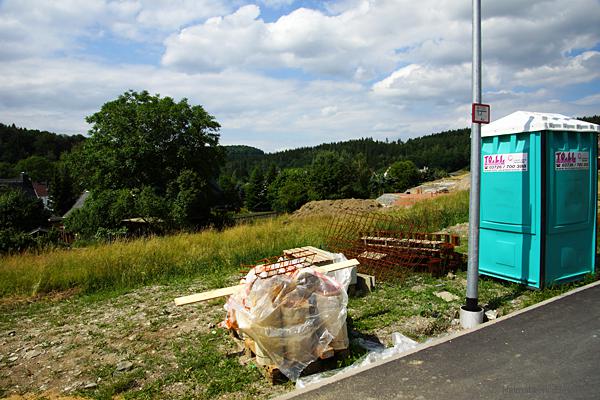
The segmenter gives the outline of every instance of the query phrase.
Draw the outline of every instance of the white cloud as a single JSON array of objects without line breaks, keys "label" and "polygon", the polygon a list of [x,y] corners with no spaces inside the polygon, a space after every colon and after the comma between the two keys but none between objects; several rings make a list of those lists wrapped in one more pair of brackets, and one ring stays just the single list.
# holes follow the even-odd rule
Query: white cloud
[{"label": "white cloud", "polygon": [[360,6],[335,16],[328,16],[317,10],[300,8],[272,23],[265,23],[260,17],[259,7],[252,5],[244,6],[231,15],[210,19],[204,23],[187,28],[167,39],[165,43],[166,49],[162,64],[190,72],[241,66],[259,68],[299,68],[311,73],[332,75],[353,76],[359,68],[363,75],[369,70],[378,69],[381,64],[388,68],[394,65],[396,58],[392,47],[378,45],[379,35],[371,35],[361,29],[356,29],[355,22],[364,17],[371,20],[377,16],[371,14],[372,9],[368,2],[363,2]]},{"label": "white cloud", "polygon": [[229,12],[231,8],[222,0],[89,0],[83,1],[71,0],[49,1],[23,0],[5,0],[0,3],[0,60],[8,60],[31,57],[76,49],[81,47],[81,39],[102,37],[107,32],[129,39],[141,41],[162,41],[167,34],[192,22],[200,22],[209,17]]},{"label": "white cloud", "polygon": [[596,51],[587,51],[575,57],[555,63],[532,68],[528,68],[518,71],[515,75],[516,81],[523,86],[539,86],[543,85],[548,86],[564,87],[564,86],[587,82],[600,78],[600,52]]},{"label": "white cloud", "polygon": [[31,0],[6,0],[0,4],[0,60],[7,60],[27,57],[33,54],[47,54],[59,50],[70,48],[76,44],[76,37],[89,35],[84,28],[93,23],[95,16],[104,8],[101,1],[92,0],[84,2],[71,1],[53,2],[42,2]]},{"label": "white cloud", "polygon": [[[330,15],[318,10],[300,8],[269,24],[262,20],[257,6],[245,6],[232,14],[191,26],[165,40],[164,65],[188,72],[211,71],[234,67],[259,70],[267,68],[296,68],[312,74],[367,80],[391,74],[399,64],[415,64],[437,66],[461,65],[471,60],[471,35],[470,4],[462,5],[450,0],[425,0],[418,2],[403,0],[358,1],[351,0],[328,3]],[[600,4],[595,0],[549,0],[522,2],[513,0],[505,2],[483,1],[483,26],[484,62],[505,67],[496,77],[509,77],[523,68],[531,68],[568,59],[571,51],[593,47],[600,39],[597,21],[600,16]]]},{"label": "white cloud", "polygon": [[374,84],[372,88],[374,94],[391,98],[395,101],[406,102],[423,101],[435,103],[454,103],[458,101],[468,101],[470,82],[471,65],[464,64],[441,68],[414,64],[410,64],[394,72],[386,78]]},{"label": "white cloud", "polygon": [[[324,2],[321,10],[300,8],[268,23],[261,19],[259,6],[246,0],[91,0],[84,2],[66,1],[0,0],[0,121],[29,127],[73,133],[88,130],[83,118],[128,89],[143,90],[179,98],[188,97],[193,104],[202,104],[223,126],[223,142],[254,144],[268,150],[369,136],[396,139],[464,126],[469,124],[471,38],[470,3],[447,0],[345,0]],[[492,118],[520,109],[580,115],[598,114],[598,96],[589,88],[580,100],[565,100],[564,93],[580,82],[598,89],[600,78],[599,30],[600,4],[597,0],[563,0],[501,1],[483,0],[484,101],[492,103]],[[161,66],[111,64],[86,52],[85,43],[102,44],[103,38],[116,35],[138,52],[154,51],[162,56]],[[281,10],[293,0],[257,0],[263,7]],[[275,70],[279,79],[268,77]]]},{"label": "white cloud", "polygon": [[[192,104],[201,104],[223,125],[223,141],[227,143],[247,143],[250,139],[239,137],[240,132],[257,140],[268,138],[271,142],[266,148],[297,146],[299,137],[303,136],[302,143],[317,144],[325,140],[342,140],[347,133],[359,136],[368,134],[371,123],[368,116],[371,105],[361,98],[361,87],[354,84],[316,81],[308,84],[297,81],[285,81],[239,72],[227,71],[209,74],[187,74],[153,67],[129,65],[112,66],[77,60],[53,60],[32,59],[0,64],[0,121],[34,128],[45,129],[63,133],[85,133],[88,128],[83,117],[98,111],[103,103],[115,98],[127,89],[144,90],[179,99],[187,96]],[[43,71],[38,67],[43,61],[46,65]]]},{"label": "white cloud", "polygon": [[578,105],[587,106],[596,106],[596,107],[600,106],[600,93],[598,94],[597,94],[586,96],[575,101],[574,103]]}]

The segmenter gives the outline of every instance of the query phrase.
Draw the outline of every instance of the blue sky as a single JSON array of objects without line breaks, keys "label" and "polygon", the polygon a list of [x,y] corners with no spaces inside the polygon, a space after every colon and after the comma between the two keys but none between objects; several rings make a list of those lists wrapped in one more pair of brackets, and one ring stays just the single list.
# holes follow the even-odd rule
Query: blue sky
[{"label": "blue sky", "polygon": [[[222,144],[248,144],[270,151],[362,137],[397,140],[470,125],[471,0],[341,0],[337,1],[237,0],[0,0],[0,122],[70,134],[87,132],[86,117],[128,89],[145,90],[178,99],[185,97],[202,106],[222,124],[221,140]],[[562,113],[571,116],[600,114],[600,0],[483,0],[484,101],[492,105],[492,120],[518,110]]]}]

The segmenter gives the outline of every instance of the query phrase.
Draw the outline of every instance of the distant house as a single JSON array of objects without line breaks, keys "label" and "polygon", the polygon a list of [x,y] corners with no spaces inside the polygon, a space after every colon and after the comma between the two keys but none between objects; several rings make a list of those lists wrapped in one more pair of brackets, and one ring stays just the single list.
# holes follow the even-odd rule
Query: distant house
[{"label": "distant house", "polygon": [[63,216],[63,218],[65,218],[69,216],[74,210],[81,209],[84,205],[86,201],[90,194],[90,192],[86,190],[79,197],[75,203]]},{"label": "distant house", "polygon": [[0,191],[12,189],[17,189],[21,190],[32,197],[37,198],[32,182],[27,174],[22,171],[19,176],[15,178],[4,179],[0,179]]},{"label": "distant house", "polygon": [[50,209],[49,205],[49,201],[48,186],[45,184],[37,182],[33,182],[32,184],[34,191],[35,194],[38,199],[42,200],[43,203],[45,208],[49,210]]}]

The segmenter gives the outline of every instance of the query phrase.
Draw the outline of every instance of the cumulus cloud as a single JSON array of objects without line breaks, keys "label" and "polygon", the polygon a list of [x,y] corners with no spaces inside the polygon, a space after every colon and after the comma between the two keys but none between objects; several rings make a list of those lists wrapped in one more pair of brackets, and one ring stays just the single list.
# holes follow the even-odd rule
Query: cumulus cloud
[{"label": "cumulus cloud", "polygon": [[362,2],[359,6],[332,17],[320,11],[301,7],[269,24],[260,19],[259,6],[248,5],[227,16],[209,19],[205,23],[189,27],[165,40],[166,49],[162,64],[190,72],[195,71],[222,69],[234,66],[261,68],[281,67],[302,69],[310,73],[331,75],[352,76],[360,69],[364,74],[369,70],[379,70],[380,66],[391,67],[397,58],[392,47],[378,44],[382,36],[369,31],[380,29],[378,23],[361,23],[359,19],[364,18],[372,22],[380,13],[377,8],[375,13],[369,2]]},{"label": "cumulus cloud", "polygon": [[91,34],[83,29],[93,23],[94,17],[103,9],[103,2],[96,0],[81,2],[67,0],[62,2],[41,2],[33,0],[6,0],[0,4],[0,61],[23,58],[36,54],[47,54],[54,51],[66,49],[75,45],[77,36]]},{"label": "cumulus cloud", "polygon": [[558,62],[533,68],[526,68],[517,72],[515,75],[516,81],[523,86],[541,86],[541,85],[562,87],[575,84],[589,82],[594,80],[600,78],[600,52],[596,51],[587,51],[575,57],[561,60]]},{"label": "cumulus cloud", "polygon": [[92,0],[80,1],[72,0],[50,1],[22,0],[5,0],[0,3],[0,60],[9,60],[51,54],[61,51],[71,51],[81,48],[81,39],[100,39],[107,33],[140,41],[162,41],[167,34],[190,23],[202,21],[209,17],[229,12],[231,8],[222,0]]},{"label": "cumulus cloud", "polygon": [[411,64],[394,72],[386,78],[374,84],[372,88],[374,93],[378,95],[395,98],[405,102],[421,101],[440,102],[448,102],[467,101],[469,94],[471,65],[467,64],[456,65],[443,68]]},{"label": "cumulus cloud", "polygon": [[[83,132],[88,130],[83,118],[127,89],[147,90],[202,104],[223,126],[223,142],[253,144],[268,150],[367,136],[378,138],[403,138],[469,125],[471,37],[471,3],[448,0],[341,0],[319,3],[288,0],[104,0],[39,2],[32,0],[0,0],[0,121],[62,132]],[[597,24],[600,13],[598,0],[507,0],[503,1],[483,0],[484,101],[492,103],[492,118],[520,109],[580,115],[597,114],[598,97],[593,90],[600,84],[600,31]],[[161,60],[154,65],[120,65],[85,51],[87,43],[101,44],[106,37],[117,38],[136,51],[157,53]],[[576,84],[587,83],[590,88],[579,96]],[[261,15],[261,7],[268,8],[269,23]],[[292,12],[282,11],[298,5]]]},{"label": "cumulus cloud", "polygon": [[[361,86],[353,83],[322,81],[307,82],[275,79],[255,74],[229,70],[215,73],[189,74],[151,66],[131,65],[107,65],[74,59],[62,60],[29,59],[0,64],[0,121],[34,128],[51,130],[62,133],[84,133],[89,129],[83,118],[101,109],[101,105],[129,89],[145,90],[178,99],[186,97],[194,104],[202,104],[222,125],[222,141],[227,144],[242,143],[257,145],[267,150],[295,147],[301,144],[316,144],[326,141],[371,135],[378,136],[372,129],[375,121],[372,115],[376,108],[380,116],[393,112],[388,106],[368,101]],[[43,60],[46,66],[42,71],[39,66]]]},{"label": "cumulus cloud", "polygon": [[[243,7],[233,14],[189,27],[171,37],[165,42],[166,50],[162,63],[188,71],[219,68],[226,68],[232,60],[241,65],[262,67],[272,65],[303,69],[312,73],[344,74],[351,77],[357,70],[389,73],[399,62],[443,65],[464,63],[470,60],[470,38],[471,32],[470,7],[451,1],[426,0],[419,2],[400,0],[364,1],[335,2],[337,13],[327,15],[323,11],[300,8],[270,24],[261,20],[259,7],[252,5]],[[484,50],[486,59],[492,62],[521,67],[535,66],[558,60],[572,50],[591,47],[600,40],[600,31],[596,29],[597,19],[600,14],[600,3],[594,0],[548,0],[523,3],[515,0],[506,2],[485,1],[483,6]],[[203,59],[197,53],[208,54]]]}]

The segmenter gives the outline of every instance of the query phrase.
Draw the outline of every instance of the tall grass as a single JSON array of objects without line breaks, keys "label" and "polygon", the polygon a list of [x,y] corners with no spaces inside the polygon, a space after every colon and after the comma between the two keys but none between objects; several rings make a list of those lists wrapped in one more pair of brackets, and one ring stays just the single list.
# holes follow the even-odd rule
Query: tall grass
[{"label": "tall grass", "polygon": [[410,208],[394,208],[388,214],[398,217],[408,225],[412,226],[415,231],[426,232],[432,232],[440,230],[444,228],[468,221],[469,195],[469,191],[462,191],[434,198],[430,200],[425,200],[416,204]]},{"label": "tall grass", "polygon": [[41,254],[16,255],[0,258],[0,297],[15,295],[28,296],[76,288],[86,293],[109,289],[124,289],[169,279],[202,276],[208,287],[222,286],[232,274],[239,271],[240,263],[250,263],[263,257],[280,254],[283,249],[309,245],[319,246],[322,242],[323,226],[318,219],[293,222],[288,218],[283,217],[275,220],[262,221],[256,224],[239,226],[221,231],[209,230],[198,233],[176,235],[164,237],[154,237],[70,250],[56,250]]},{"label": "tall grass", "polygon": [[[0,258],[0,297],[17,296],[32,296],[45,293],[75,289],[88,293],[106,290],[119,290],[177,278],[201,277],[208,287],[218,287],[226,285],[229,278],[238,271],[242,263],[248,264],[261,258],[280,254],[283,249],[310,245],[321,246],[325,239],[327,219],[317,217],[297,219],[284,216],[271,220],[260,221],[255,224],[238,226],[221,231],[209,230],[198,233],[146,238],[70,250],[54,250],[39,254],[12,255]],[[420,203],[411,208],[391,212],[406,220],[421,231],[430,232],[468,220],[468,193],[464,192],[438,198]]]}]

